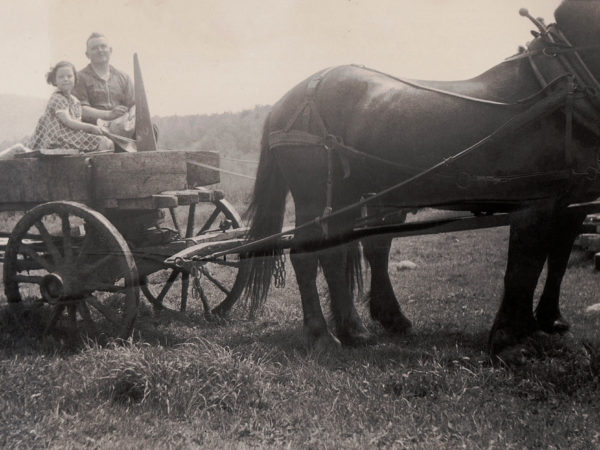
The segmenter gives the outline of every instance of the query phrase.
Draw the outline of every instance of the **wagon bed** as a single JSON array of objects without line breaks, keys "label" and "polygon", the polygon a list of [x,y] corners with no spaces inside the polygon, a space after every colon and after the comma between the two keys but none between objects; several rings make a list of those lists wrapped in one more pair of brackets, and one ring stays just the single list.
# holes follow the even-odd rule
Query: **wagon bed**
[{"label": "wagon bed", "polygon": [[155,151],[132,153],[103,153],[68,156],[53,156],[25,157],[0,161],[0,211],[26,210],[37,204],[66,199],[83,203],[102,209],[150,209],[174,207],[195,195],[187,189],[219,183],[219,172],[202,167],[198,164],[219,167],[219,156],[216,152],[168,151]]}]

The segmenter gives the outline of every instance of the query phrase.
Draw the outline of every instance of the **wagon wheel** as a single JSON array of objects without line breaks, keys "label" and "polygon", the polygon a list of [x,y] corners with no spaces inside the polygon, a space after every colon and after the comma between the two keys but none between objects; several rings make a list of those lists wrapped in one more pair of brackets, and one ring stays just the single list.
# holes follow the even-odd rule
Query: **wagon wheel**
[{"label": "wagon wheel", "polygon": [[[243,289],[242,277],[238,277],[238,272],[242,266],[242,262],[237,255],[232,255],[224,259],[210,263],[203,267],[196,275],[192,293],[201,300],[205,313],[221,316],[227,315],[240,296]],[[225,230],[231,228],[239,228],[243,225],[241,218],[233,206],[224,199],[219,199],[212,202],[199,204],[203,210],[208,208],[208,211],[197,211],[197,204],[189,204],[185,233],[185,237],[191,237]],[[181,297],[180,310],[184,311],[186,307],[190,284],[190,276],[188,272],[177,269],[169,269],[151,275],[142,277],[140,285],[142,291],[148,300],[158,309],[162,308],[165,297],[181,274]],[[178,223],[174,223],[175,227],[179,228]],[[210,208],[203,207],[210,204]]]},{"label": "wagon wheel", "polygon": [[46,333],[75,335],[82,332],[93,338],[100,337],[127,338],[131,333],[136,316],[139,298],[137,269],[127,243],[113,225],[101,214],[79,203],[59,201],[40,205],[27,212],[16,225],[8,241],[5,254],[4,271],[5,294],[10,304],[22,302],[40,321],[40,330]]}]

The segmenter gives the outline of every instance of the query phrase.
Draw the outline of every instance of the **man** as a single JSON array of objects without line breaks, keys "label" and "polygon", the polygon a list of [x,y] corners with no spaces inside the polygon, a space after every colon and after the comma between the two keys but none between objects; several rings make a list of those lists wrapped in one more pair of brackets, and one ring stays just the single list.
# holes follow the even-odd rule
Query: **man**
[{"label": "man", "polygon": [[90,64],[78,72],[77,81],[73,94],[80,100],[82,107],[82,119],[87,122],[96,123],[98,119],[109,121],[121,116],[127,112],[135,103],[133,84],[129,76],[113,67],[109,63],[112,50],[106,37],[99,33],[92,33],[87,41],[85,54],[90,59]]}]

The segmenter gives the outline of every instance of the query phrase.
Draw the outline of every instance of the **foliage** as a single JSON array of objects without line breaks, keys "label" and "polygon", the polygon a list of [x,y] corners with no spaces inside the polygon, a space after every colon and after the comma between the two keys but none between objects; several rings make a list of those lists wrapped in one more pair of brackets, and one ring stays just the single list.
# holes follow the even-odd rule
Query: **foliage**
[{"label": "foliage", "polygon": [[159,148],[170,150],[196,150],[215,151],[224,156],[240,158],[245,156],[254,158],[258,157],[263,124],[267,114],[270,110],[270,106],[257,106],[253,109],[235,113],[230,112],[221,114],[157,117],[153,118],[153,122],[159,127]]},{"label": "foliage", "polygon": [[[235,113],[182,116],[156,117],[152,119],[159,129],[159,148],[165,150],[193,150],[214,151],[218,152],[221,158],[220,167],[231,173],[221,173],[221,182],[216,188],[223,190],[226,194],[228,199],[238,205],[246,204],[254,183],[249,177],[254,177],[259,157],[263,123],[271,108],[270,106],[257,106],[253,109]],[[246,176],[238,176],[233,174],[241,174]]]}]

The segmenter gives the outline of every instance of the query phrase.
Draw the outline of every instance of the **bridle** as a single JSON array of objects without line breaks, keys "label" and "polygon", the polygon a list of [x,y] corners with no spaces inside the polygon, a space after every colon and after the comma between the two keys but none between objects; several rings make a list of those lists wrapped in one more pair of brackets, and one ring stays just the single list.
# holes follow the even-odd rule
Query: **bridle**
[{"label": "bridle", "polygon": [[[546,26],[541,19],[535,19],[524,7],[518,12],[529,19],[535,24],[539,31],[532,31],[533,36],[540,39],[546,44],[542,49],[536,50],[523,48],[519,54],[509,58],[507,60],[513,60],[525,57],[529,59],[541,85],[544,86],[545,81],[535,66],[532,59],[534,56],[541,55],[548,57],[557,57],[568,73],[572,74],[577,84],[587,91],[588,95],[597,96],[600,91],[600,83],[591,71],[580,55],[580,51],[596,50],[600,50],[600,44],[574,47],[571,43],[560,29],[557,24],[551,24]],[[572,64],[566,57],[568,55],[573,55],[576,63]]]}]

